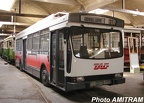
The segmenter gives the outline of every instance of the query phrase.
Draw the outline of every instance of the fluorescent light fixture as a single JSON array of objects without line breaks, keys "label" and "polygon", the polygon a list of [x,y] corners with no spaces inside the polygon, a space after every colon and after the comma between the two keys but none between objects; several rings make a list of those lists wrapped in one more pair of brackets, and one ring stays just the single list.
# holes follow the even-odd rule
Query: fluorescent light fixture
[{"label": "fluorescent light fixture", "polygon": [[108,12],[110,10],[104,9],[97,8],[97,9],[90,11],[89,12],[89,13],[102,14]]},{"label": "fluorescent light fixture", "polygon": [[0,21],[0,25],[19,25],[30,26],[30,24],[24,23],[14,22],[10,22]]},{"label": "fluorescent light fixture", "polygon": [[0,36],[9,36],[11,34],[6,34],[0,33]]},{"label": "fluorescent light fixture", "polygon": [[132,10],[125,9],[121,9],[109,8],[104,8],[110,10],[110,11],[114,11],[124,13],[131,14],[135,16],[139,15],[140,16],[144,16],[144,12],[137,11],[139,10],[137,9],[136,11]]},{"label": "fluorescent light fixture", "polygon": [[0,0],[0,10],[3,10],[10,11],[11,8],[15,0]]}]

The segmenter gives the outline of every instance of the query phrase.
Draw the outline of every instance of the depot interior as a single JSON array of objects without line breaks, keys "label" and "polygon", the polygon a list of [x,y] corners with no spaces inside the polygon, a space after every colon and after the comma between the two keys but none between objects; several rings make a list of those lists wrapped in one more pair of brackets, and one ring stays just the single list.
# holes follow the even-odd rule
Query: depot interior
[{"label": "depot interior", "polygon": [[[125,23],[124,26],[124,68],[140,68],[133,71],[132,70],[133,73],[137,72],[141,73],[144,69],[144,8],[143,10],[144,4],[144,0],[93,0],[0,0],[0,41],[1,41],[5,38],[11,35],[15,35],[33,24],[46,17],[54,13],[61,12],[66,12],[70,13],[71,12],[88,12],[98,14],[107,15],[118,18],[123,19]],[[136,60],[138,61],[132,62],[129,57],[130,53],[137,53]],[[129,66],[131,61],[131,65],[136,65],[136,67]],[[132,45],[132,49],[130,49],[131,47]],[[9,6],[4,6],[7,5]]]}]

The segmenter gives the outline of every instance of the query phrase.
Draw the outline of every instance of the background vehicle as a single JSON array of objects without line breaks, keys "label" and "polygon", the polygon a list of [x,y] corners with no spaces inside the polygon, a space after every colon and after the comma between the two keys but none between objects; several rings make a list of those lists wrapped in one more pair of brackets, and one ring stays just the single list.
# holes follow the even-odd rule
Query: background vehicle
[{"label": "background vehicle", "polygon": [[87,13],[57,13],[49,16],[33,25],[21,32],[16,35],[15,63],[17,67],[20,67],[20,70],[23,70],[41,79],[42,83],[47,86],[51,85],[50,84],[55,86],[62,90],[67,91],[75,90],[79,89],[83,89],[95,86],[120,84],[125,82],[125,78],[123,78],[123,65],[124,61],[123,52],[123,35],[122,30],[124,26],[124,21],[117,18],[106,16],[98,15]]},{"label": "background vehicle", "polygon": [[2,58],[6,59],[6,61],[11,63],[14,62],[14,50],[15,44],[14,46],[15,42],[15,35],[12,35],[8,37],[3,40],[3,46],[2,50],[3,48],[2,52],[2,56],[1,54]]},{"label": "background vehicle", "polygon": [[1,40],[0,43],[0,56],[2,56],[3,48],[3,40]]},{"label": "background vehicle", "polygon": [[[134,47],[134,51],[132,51],[136,53],[138,54],[138,58],[135,58],[139,60],[139,63],[142,68],[144,66],[142,66],[144,62],[144,29],[142,28],[125,28],[124,31],[124,64],[125,68],[129,68],[130,66],[130,55],[129,57],[130,49],[131,51],[133,46]],[[129,37],[130,38],[131,38],[135,39],[133,41],[133,43],[128,42]]]}]

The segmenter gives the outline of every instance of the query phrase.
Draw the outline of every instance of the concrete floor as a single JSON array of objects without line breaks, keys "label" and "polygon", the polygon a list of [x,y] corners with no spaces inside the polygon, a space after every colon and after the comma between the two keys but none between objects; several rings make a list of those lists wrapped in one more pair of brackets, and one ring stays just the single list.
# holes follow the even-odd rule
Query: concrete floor
[{"label": "concrete floor", "polygon": [[39,93],[37,89],[28,79],[25,75],[24,75],[17,69],[13,66],[8,64],[4,61],[1,58],[0,60],[0,103],[45,103],[44,99],[43,99],[41,94]]},{"label": "concrete floor", "polygon": [[91,89],[85,90],[71,91],[73,92],[66,93],[54,87],[53,86],[49,88],[44,86],[43,85],[40,81],[33,77],[25,73],[20,71],[15,67],[6,63],[5,61],[0,58],[0,103],[90,103],[93,96],[95,97],[99,97],[103,98],[108,97],[106,98],[121,97],[144,97],[144,84],[143,77],[142,73],[136,74],[132,74],[128,72],[126,72],[125,71],[124,76],[126,78],[126,82],[127,83],[118,85],[110,86],[106,86],[96,87]]}]

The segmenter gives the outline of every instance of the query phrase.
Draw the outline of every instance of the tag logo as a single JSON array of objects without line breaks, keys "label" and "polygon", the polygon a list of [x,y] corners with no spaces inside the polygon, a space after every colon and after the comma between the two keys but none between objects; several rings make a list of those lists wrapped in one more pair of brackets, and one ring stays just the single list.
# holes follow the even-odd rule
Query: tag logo
[{"label": "tag logo", "polygon": [[108,68],[109,67],[109,63],[95,63],[94,66],[94,70],[99,70],[99,69],[103,70]]}]

